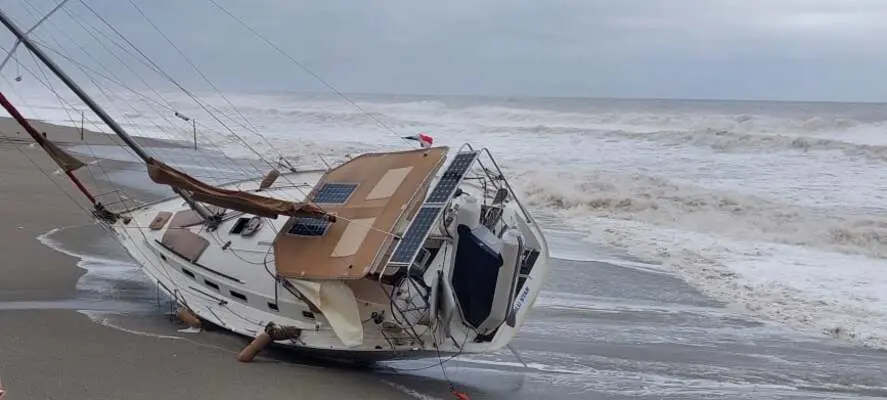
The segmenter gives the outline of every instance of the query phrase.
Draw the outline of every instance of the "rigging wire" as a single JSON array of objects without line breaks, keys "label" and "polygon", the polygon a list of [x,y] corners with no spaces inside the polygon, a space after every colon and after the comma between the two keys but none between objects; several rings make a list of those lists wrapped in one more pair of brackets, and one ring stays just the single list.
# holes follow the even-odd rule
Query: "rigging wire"
[{"label": "rigging wire", "polygon": [[[157,97],[163,100],[172,108],[170,103],[158,93],[156,89],[147,82],[145,78],[106,45],[90,28],[95,29],[89,22],[83,21],[76,15],[68,9],[62,10],[98,43],[119,63],[130,72]],[[159,112],[154,106],[147,102],[146,105],[159,115],[170,127],[174,131],[178,130],[175,123],[164,113]],[[122,82],[120,78],[109,69],[96,60],[95,57],[90,57],[101,65],[108,73],[118,80]],[[166,131],[152,120],[151,122],[157,127],[157,129],[167,135],[175,136]],[[210,162],[219,169],[219,164],[214,158],[210,158]],[[186,154],[199,165],[197,158],[189,153]],[[218,146],[212,140],[204,138],[212,146]],[[247,173],[242,167],[240,172]],[[130,106],[137,111],[136,107]],[[103,32],[96,30],[103,35]],[[105,39],[110,39],[106,35]],[[83,51],[88,54],[85,49]],[[232,161],[229,157],[229,161]]]},{"label": "rigging wire", "polygon": [[[92,212],[81,203],[78,201],[54,179],[53,179],[51,174],[47,172],[31,157],[23,149],[28,146],[20,146],[16,145],[15,149],[21,153],[34,167],[40,171],[42,175],[61,191],[72,202],[76,205],[78,209],[82,211],[91,218],[93,217]],[[10,82],[4,77],[3,79],[8,83]]]},{"label": "rigging wire", "polygon": [[270,40],[240,18],[235,15],[227,9],[219,4],[214,0],[206,0],[221,11],[226,14],[277,51],[301,69],[316,79],[322,84],[353,106],[360,112],[375,121],[378,125],[403,141],[411,143],[399,134],[391,127],[372,114],[366,111],[353,100],[320,76]]},{"label": "rigging wire", "polygon": [[[243,127],[250,131],[263,139],[265,139],[262,135],[258,134],[258,130],[246,117],[228,98],[209,78],[186,54],[181,48],[176,45],[170,37],[163,32],[159,27],[133,0],[128,1],[136,10],[164,39],[201,77],[206,83],[210,85],[221,98],[226,102],[228,106],[244,120],[250,127]],[[282,156],[271,143],[265,140],[271,150]]]},{"label": "rigging wire", "polygon": [[[33,53],[29,52],[30,56],[39,70],[46,80],[44,84],[58,100],[69,119],[73,122],[74,118],[66,106],[65,108],[66,101],[62,101],[63,97],[52,85],[50,79],[45,72],[40,64],[36,59]],[[41,11],[27,2],[19,1],[26,6],[25,10],[33,17],[38,18]],[[97,167],[104,176],[105,180],[111,187],[114,192],[118,190],[115,186],[109,175],[102,165],[98,164]],[[97,155],[88,140],[84,142],[93,159],[98,159]],[[98,187],[98,181],[93,173],[92,168],[87,167],[87,172],[95,185]],[[53,37],[47,28],[46,33],[50,39],[61,47],[61,43]],[[50,25],[55,27],[54,21],[50,20],[46,21],[48,16],[40,20],[45,21]],[[121,203],[123,199],[117,192],[117,200]],[[76,107],[72,105],[68,104],[70,108],[76,111]],[[54,10],[59,9],[64,3],[60,3]],[[28,10],[28,8],[33,9],[37,15]],[[89,77],[90,81],[96,84],[95,80]],[[39,77],[34,77],[39,81]],[[105,194],[99,194],[100,197]],[[79,47],[78,43],[74,43]]]},{"label": "rigging wire", "polygon": [[200,101],[196,95],[189,90],[167,73],[131,41],[127,38],[115,27],[91,7],[83,0],[79,0],[84,6],[104,24],[122,39],[148,62],[152,65],[155,70],[165,78],[175,85],[178,89],[182,91],[193,100],[206,112],[221,125],[264,161],[270,164],[262,155],[231,129],[228,125],[223,122],[212,112],[208,108],[212,107],[207,105]]},{"label": "rigging wire", "polygon": [[221,97],[244,121],[252,127],[252,131],[258,134],[258,131],[255,127],[240,111],[208,77],[204,72],[200,70],[192,60],[173,42],[133,0],[129,0],[129,2],[138,12],[166,41],[171,46],[179,53],[182,57]]},{"label": "rigging wire", "polygon": [[45,177],[55,185],[58,189],[64,193],[66,197],[72,201],[77,207],[91,218],[93,218],[93,215],[91,211],[85,207],[78,201],[54,179],[52,179],[51,175],[41,168],[37,162],[25,153],[23,146],[16,146],[17,150],[35,166],[41,173]]},{"label": "rigging wire", "polygon": [[[20,148],[20,150],[39,170],[49,179],[70,199],[80,208],[90,216],[94,218],[93,214],[87,210],[78,202],[54,180],[44,171]],[[121,233],[127,237],[131,237],[125,228]],[[156,265],[151,262],[150,259],[146,258],[146,263],[156,267]],[[104,224],[99,224],[107,230],[112,228]],[[137,248],[137,249],[144,257],[145,253],[142,250]],[[4,76],[3,79],[9,83],[7,79]],[[175,285],[174,281],[171,282]],[[34,75],[36,79],[36,74],[34,74]],[[144,235],[143,231],[142,233],[143,237]],[[147,237],[144,238],[147,240]],[[166,273],[166,271],[163,272]],[[38,79],[39,82],[39,78]],[[113,183],[112,184],[113,187]]]},{"label": "rigging wire", "polygon": [[[118,79],[116,74],[103,64],[84,47],[75,41],[72,37],[68,36],[68,39],[89,58],[95,62],[101,68],[111,75]],[[89,30],[85,28],[84,24],[65,8],[62,9],[85,31],[92,36],[95,40],[107,50],[107,46],[95,37]],[[90,81],[111,101],[111,97],[108,93],[95,79],[80,68],[87,76]],[[122,98],[119,100],[124,103],[138,113],[138,108]],[[162,127],[152,120],[151,122],[160,132],[170,134]],[[46,33],[50,38],[54,42],[61,48],[63,47],[60,42],[52,37],[51,33],[47,31]],[[132,126],[137,126],[134,121],[127,117],[126,113],[122,114]],[[128,65],[118,58],[114,53],[109,51],[109,53],[120,61],[127,68],[131,70]],[[163,117],[174,130],[176,126],[167,118],[164,115]],[[61,29],[56,26],[53,21],[49,21],[50,25],[61,31]],[[153,150],[165,153],[165,150],[157,149]],[[134,72],[137,77],[141,79],[141,76]],[[192,157],[193,161],[198,161]],[[43,47],[50,47],[45,45]]]},{"label": "rigging wire", "polygon": [[[259,159],[267,164],[270,168],[275,168],[275,163],[266,159],[262,153],[258,151],[226,124],[214,113],[208,108],[214,108],[203,103],[189,90],[167,73],[131,41],[127,38],[115,27],[91,7],[83,0],[79,0],[79,2],[131,47],[153,66],[156,71],[172,83],[189,97],[217,122],[228,131],[231,135],[239,140],[244,146],[255,154]],[[272,146],[272,151],[276,152],[276,148]],[[283,179],[288,181],[288,177],[283,176]],[[305,194],[301,189],[297,189],[304,194]],[[280,158],[285,158],[281,154]],[[248,130],[250,128],[244,127]]]},{"label": "rigging wire", "polygon": [[[163,71],[157,69],[156,65],[152,65],[141,57],[135,54],[128,48],[117,41],[101,30],[96,27],[91,26],[98,34],[102,36],[125,53],[130,56],[136,61],[150,70],[163,76],[164,75]],[[166,108],[172,111],[177,111],[168,100],[167,100],[153,89],[153,86],[146,84],[150,90],[154,91],[157,96],[163,99],[166,103]],[[238,121],[232,119],[233,122],[244,129],[250,129]],[[135,91],[135,94],[145,98],[149,102],[154,100]],[[196,124],[205,128],[209,128],[201,123]],[[171,78],[164,76],[168,81]],[[118,31],[118,36],[122,35]],[[232,144],[235,140],[231,140]]]},{"label": "rigging wire", "polygon": [[[167,100],[158,94],[158,97],[164,100],[165,104],[158,101],[123,83],[117,79],[110,77],[95,69],[72,58],[44,43],[37,39],[32,39],[33,42],[39,44],[47,50],[56,54],[70,62],[84,69],[88,70],[92,73],[131,92],[134,95],[156,106],[173,112],[177,111]],[[197,125],[201,127],[208,128],[207,126],[200,124]],[[224,156],[230,159],[227,155]]]},{"label": "rigging wire", "polygon": [[[56,95],[56,97],[63,109],[69,117],[69,119],[73,119],[70,115],[68,108],[65,107],[64,100],[54,89],[44,71],[41,68],[40,70],[47,82],[45,82],[35,73],[26,67],[24,67],[26,71],[32,75],[36,81],[37,81],[51,92]],[[92,170],[92,165],[87,165],[86,169],[87,173],[93,182],[94,185],[99,180],[97,180]],[[14,87],[4,76],[3,78],[12,90]],[[87,147],[91,153],[93,153],[93,158],[97,159],[94,154],[91,148],[87,144]],[[20,75],[17,76],[17,81],[20,81]],[[6,51],[2,46],[0,50]],[[40,66],[38,63],[37,65],[38,69]],[[33,59],[33,54],[31,54],[31,55]],[[100,164],[99,166],[100,170],[101,170]]]},{"label": "rigging wire", "polygon": [[[169,280],[175,288],[176,293],[170,293],[177,298],[179,297],[177,293],[181,291],[181,290],[176,283],[165,269],[156,265],[140,247],[136,247],[136,250],[144,257],[145,263],[161,271]],[[35,162],[20,149],[25,156],[45,175],[70,199],[77,204],[79,208],[83,209],[83,206],[78,202],[54,180],[44,171]],[[24,65],[25,70],[35,77],[34,78],[58,96],[58,94],[49,84],[42,81],[37,74],[32,71],[25,66]],[[134,241],[127,227],[123,227],[118,233],[130,238],[131,241]],[[148,238],[142,229],[136,228],[142,236],[144,240],[148,240]],[[113,231],[110,227],[104,224],[99,224],[105,229]],[[63,103],[68,103],[65,99],[59,96],[59,101]],[[3,75],[3,79],[9,84],[8,80]],[[84,209],[91,217],[92,213]],[[6,51],[1,46],[0,49]],[[40,67],[39,62],[36,66]],[[113,186],[113,182],[109,182]]]},{"label": "rigging wire", "polygon": [[[83,69],[88,69],[94,74],[111,82],[161,107],[168,107],[153,99],[140,93],[134,89],[114,78],[108,76],[84,64],[39,40],[33,38],[32,41],[49,51],[54,53]],[[221,154],[239,168],[244,174],[248,174],[246,170],[232,159],[223,153]],[[201,177],[207,177],[215,179],[222,179],[225,177],[219,176],[203,176],[196,174],[192,176]],[[135,154],[127,147],[122,145],[115,139],[115,143],[121,146],[131,154]],[[93,80],[93,83],[108,97],[108,93],[101,88],[97,82]],[[211,139],[205,139],[212,146],[219,145]],[[69,107],[77,109],[61,97],[61,100],[68,104]],[[136,108],[127,102],[130,107],[137,111]],[[129,120],[130,124],[135,125],[133,121]],[[92,126],[99,127],[94,122]],[[174,111],[173,107],[167,109]],[[155,124],[158,128],[162,130],[162,128]],[[112,139],[117,138],[112,135]],[[124,118],[127,118],[124,113]],[[163,132],[169,134],[168,132],[164,131]]]}]

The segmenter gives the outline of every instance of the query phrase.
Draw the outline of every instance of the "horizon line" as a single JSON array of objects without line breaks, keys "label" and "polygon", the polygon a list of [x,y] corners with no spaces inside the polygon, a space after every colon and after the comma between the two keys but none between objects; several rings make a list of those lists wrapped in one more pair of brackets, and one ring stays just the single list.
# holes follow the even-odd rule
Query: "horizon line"
[{"label": "horizon line", "polygon": [[[465,93],[427,93],[398,91],[386,92],[356,91],[339,91],[339,93],[349,96],[400,96],[423,97],[446,97],[516,99],[549,99],[572,100],[612,100],[627,101],[631,100],[650,101],[718,102],[773,103],[843,104],[878,105],[887,105],[887,99],[881,101],[840,99],[829,100],[823,99],[801,99],[754,97],[739,97],[735,98],[699,96],[677,97],[645,96],[626,96],[562,95],[549,94],[545,95],[517,94]],[[292,94],[319,95],[340,96],[335,91],[298,90],[292,89],[233,89],[233,93],[254,94],[269,93]]]}]

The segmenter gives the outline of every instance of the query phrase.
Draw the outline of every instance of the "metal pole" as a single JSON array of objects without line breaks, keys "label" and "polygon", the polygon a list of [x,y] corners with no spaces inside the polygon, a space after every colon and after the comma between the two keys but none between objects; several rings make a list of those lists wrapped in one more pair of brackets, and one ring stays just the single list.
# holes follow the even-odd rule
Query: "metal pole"
[{"label": "metal pole", "polygon": [[196,123],[196,119],[192,119],[193,136],[194,140],[194,150],[196,151],[198,147],[197,146],[197,134]]},{"label": "metal pole", "polygon": [[[147,163],[152,158],[139,144],[135,142],[123,128],[114,120],[96,103],[41,50],[33,44],[30,40],[12,20],[0,9],[0,22],[8,28],[15,36],[61,80],[106,124],[142,159]],[[196,211],[204,218],[210,218],[212,215],[207,209],[190,198],[190,196],[177,188],[172,187],[173,191],[179,195],[188,203],[190,207]]]},{"label": "metal pole", "polygon": [[80,136],[80,140],[83,141],[84,139],[84,128],[85,116],[85,112],[83,111],[81,111],[81,121]]}]

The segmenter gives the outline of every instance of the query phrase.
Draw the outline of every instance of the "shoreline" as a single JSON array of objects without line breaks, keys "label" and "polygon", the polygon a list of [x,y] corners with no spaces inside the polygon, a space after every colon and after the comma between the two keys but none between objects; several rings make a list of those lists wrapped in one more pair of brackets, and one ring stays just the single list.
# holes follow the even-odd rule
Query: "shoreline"
[{"label": "shoreline", "polygon": [[[130,399],[187,398],[197,400],[227,398],[277,399],[295,396],[384,399],[412,398],[381,380],[372,373],[324,368],[263,357],[248,365],[240,364],[235,357],[249,339],[214,330],[193,334],[177,332],[178,327],[148,296],[145,288],[137,289],[147,309],[116,315],[114,308],[117,294],[95,290],[84,300],[84,291],[77,289],[78,282],[91,271],[77,264],[87,261],[73,253],[60,251],[40,242],[39,237],[59,228],[92,225],[85,198],[63,174],[53,174],[59,168],[16,122],[9,118],[0,118],[0,203],[4,222],[0,227],[0,252],[6,260],[0,264],[0,323],[4,334],[0,336],[0,376],[10,398],[61,398],[70,399],[123,398]],[[84,145],[119,145],[119,138],[112,135],[86,131],[81,142],[79,129],[32,121],[36,128],[61,147]],[[91,230],[76,229],[64,239],[72,246],[90,247],[111,239]],[[138,173],[142,166],[127,162],[77,156],[86,163],[96,162],[107,172],[117,172],[128,166]],[[90,176],[89,165],[75,172],[90,190],[104,190],[101,177]],[[172,141],[137,137],[135,141],[152,147],[183,147]],[[113,311],[79,311],[77,301],[104,304]],[[126,187],[126,193],[142,199],[157,194]],[[106,322],[108,315],[125,319],[125,330]],[[136,334],[140,331],[157,332],[154,336]],[[19,308],[3,309],[3,303]]]},{"label": "shoreline", "polygon": [[[60,145],[75,145],[79,144],[104,145],[112,144],[121,146],[125,145],[121,139],[113,133],[106,133],[83,129],[83,134],[81,140],[81,129],[77,127],[58,124],[36,119],[27,119],[38,132],[45,133],[47,138]],[[5,140],[21,142],[25,144],[33,143],[33,139],[12,117],[0,116],[0,140]],[[145,146],[158,147],[170,147],[179,148],[190,147],[191,143],[179,140],[165,139],[131,135],[136,142]]]}]

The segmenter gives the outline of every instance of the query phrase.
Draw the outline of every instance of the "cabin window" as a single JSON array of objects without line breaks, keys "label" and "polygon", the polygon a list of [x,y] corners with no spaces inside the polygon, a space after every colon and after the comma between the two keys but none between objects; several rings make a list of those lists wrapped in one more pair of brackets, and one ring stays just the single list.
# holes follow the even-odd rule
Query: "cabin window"
[{"label": "cabin window", "polygon": [[270,303],[267,303],[268,308],[274,311],[279,311],[279,307],[277,304],[268,302]]},{"label": "cabin window", "polygon": [[327,219],[315,217],[295,217],[292,225],[288,231],[289,234],[304,236],[320,236],[324,235],[330,223]]},{"label": "cabin window", "polygon": [[208,286],[216,290],[220,290],[218,285],[215,283],[208,280],[204,280],[204,283]]},{"label": "cabin window", "polygon": [[311,319],[315,319],[315,315],[311,312],[307,311],[302,311],[302,313],[303,317]]},{"label": "cabin window", "polygon": [[231,234],[236,235],[241,233],[247,225],[250,220],[250,218],[245,218],[241,217],[243,218],[239,218],[229,232]]},{"label": "cabin window", "polygon": [[182,268],[182,272],[190,277],[190,278],[195,279],[196,279],[195,274],[191,271],[185,268]]},{"label": "cabin window", "polygon": [[356,189],[357,184],[347,183],[323,183],[321,188],[315,193],[314,202],[320,204],[344,204],[350,197]]},{"label": "cabin window", "polygon": [[230,291],[229,291],[231,296],[234,297],[243,301],[248,301],[246,296],[238,292],[232,290]]}]

